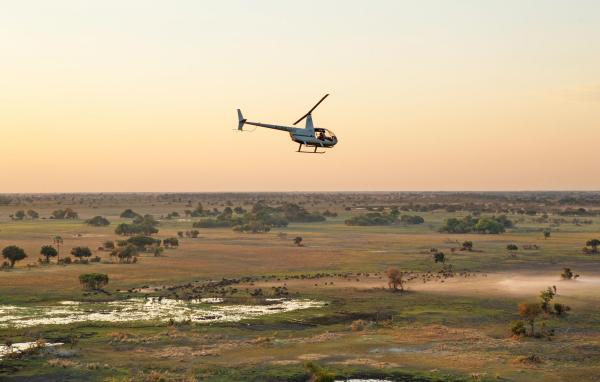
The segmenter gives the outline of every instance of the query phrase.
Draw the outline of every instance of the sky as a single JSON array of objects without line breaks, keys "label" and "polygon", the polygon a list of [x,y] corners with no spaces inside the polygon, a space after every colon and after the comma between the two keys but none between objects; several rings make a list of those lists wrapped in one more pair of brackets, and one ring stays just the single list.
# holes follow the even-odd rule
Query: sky
[{"label": "sky", "polygon": [[[600,190],[600,1],[475,0],[471,1],[185,1],[181,0],[23,1],[0,0],[0,192],[133,192],[470,190]],[[290,125],[326,93],[331,94],[313,113],[314,124],[335,131],[340,143],[323,155],[298,154],[288,133],[260,128],[247,133],[236,132],[238,107],[249,120]]]}]

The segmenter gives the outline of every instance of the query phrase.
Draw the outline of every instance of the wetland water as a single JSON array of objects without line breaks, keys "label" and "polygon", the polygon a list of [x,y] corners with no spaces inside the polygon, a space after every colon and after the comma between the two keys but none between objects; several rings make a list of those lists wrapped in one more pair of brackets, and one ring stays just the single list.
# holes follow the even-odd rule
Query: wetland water
[{"label": "wetland water", "polygon": [[240,305],[226,304],[220,299],[203,299],[187,301],[162,298],[133,298],[129,299],[106,302],[88,302],[66,301],[53,305],[24,306],[0,305],[0,328],[21,328],[42,325],[57,325],[84,322],[114,322],[157,321],[166,322],[170,320],[179,321],[189,320],[198,323],[223,322],[233,322],[278,313],[304,309],[322,307],[324,302],[305,299],[267,299],[265,305]]},{"label": "wetland water", "polygon": [[[24,342],[22,343],[15,343],[10,346],[4,345],[0,345],[0,361],[7,355],[13,353],[21,353],[28,350],[36,347],[41,345],[36,342]],[[43,343],[42,347],[51,347],[55,346],[64,345],[61,343]]]}]

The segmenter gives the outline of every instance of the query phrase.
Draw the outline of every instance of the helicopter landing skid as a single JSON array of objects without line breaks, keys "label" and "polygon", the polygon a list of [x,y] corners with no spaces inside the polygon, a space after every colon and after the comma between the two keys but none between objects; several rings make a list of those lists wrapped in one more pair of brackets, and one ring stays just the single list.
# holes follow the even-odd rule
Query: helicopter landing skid
[{"label": "helicopter landing skid", "polygon": [[297,151],[299,153],[319,154],[324,154],[327,152],[325,151],[317,151],[318,148],[319,147],[315,146],[314,151],[302,151],[302,145],[301,143]]}]

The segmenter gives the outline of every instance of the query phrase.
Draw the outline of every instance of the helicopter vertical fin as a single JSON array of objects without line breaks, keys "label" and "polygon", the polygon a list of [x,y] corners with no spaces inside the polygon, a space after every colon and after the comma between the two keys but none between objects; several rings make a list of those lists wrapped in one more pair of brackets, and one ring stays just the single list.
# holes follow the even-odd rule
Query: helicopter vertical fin
[{"label": "helicopter vertical fin", "polygon": [[238,130],[242,130],[244,125],[246,121],[245,117],[244,119],[242,113],[240,109],[237,109],[238,119]]},{"label": "helicopter vertical fin", "polygon": [[305,128],[307,129],[314,130],[314,127],[311,114],[308,114],[306,117],[306,123]]}]

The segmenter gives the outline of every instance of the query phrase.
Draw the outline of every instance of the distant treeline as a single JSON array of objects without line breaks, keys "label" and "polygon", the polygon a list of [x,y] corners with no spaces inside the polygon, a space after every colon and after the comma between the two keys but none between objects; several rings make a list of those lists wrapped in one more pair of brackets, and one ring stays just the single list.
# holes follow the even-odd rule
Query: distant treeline
[{"label": "distant treeline", "polygon": [[353,216],[345,221],[345,225],[356,226],[381,226],[397,224],[399,223],[413,225],[424,223],[424,218],[418,215],[412,215],[404,214],[400,217],[400,212],[397,208],[393,208],[388,212],[370,212],[363,214]]},{"label": "distant treeline", "polygon": [[251,211],[246,211],[242,209],[234,209],[227,207],[219,214],[215,217],[202,219],[193,224],[193,228],[213,228],[230,227],[239,232],[251,232],[256,233],[269,231],[275,227],[285,227],[291,222],[299,223],[320,222],[326,220],[325,216],[317,212],[310,212],[298,205],[293,203],[285,203],[280,206],[270,206],[264,201],[259,201],[252,207]]}]

